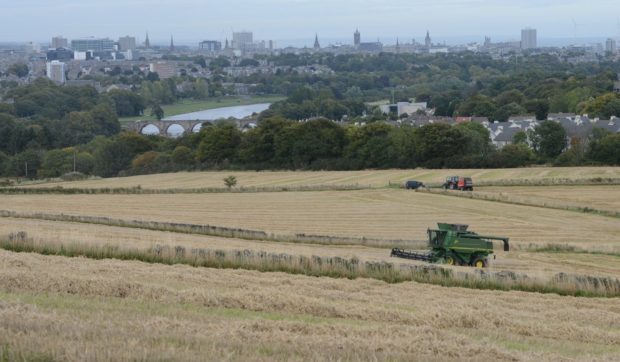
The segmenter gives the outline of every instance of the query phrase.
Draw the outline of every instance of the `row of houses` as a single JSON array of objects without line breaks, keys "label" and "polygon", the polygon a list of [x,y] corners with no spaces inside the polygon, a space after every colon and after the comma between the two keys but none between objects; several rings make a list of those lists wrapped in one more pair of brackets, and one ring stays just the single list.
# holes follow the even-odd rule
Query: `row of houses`
[{"label": "row of houses", "polygon": [[[533,116],[522,116],[512,117],[506,122],[491,122],[485,117],[440,117],[419,115],[415,115],[405,119],[391,122],[396,125],[407,125],[418,127],[430,124],[450,124],[452,125],[465,122],[475,122],[481,124],[489,131],[491,140],[494,145],[499,148],[512,143],[515,136],[518,132],[527,132],[536,128],[541,122]],[[594,128],[603,129],[613,133],[620,133],[620,118],[612,117],[608,120],[604,120],[597,118],[590,118],[586,115],[564,114],[549,114],[548,120],[560,123],[566,131],[569,140],[575,138],[586,139]]]}]

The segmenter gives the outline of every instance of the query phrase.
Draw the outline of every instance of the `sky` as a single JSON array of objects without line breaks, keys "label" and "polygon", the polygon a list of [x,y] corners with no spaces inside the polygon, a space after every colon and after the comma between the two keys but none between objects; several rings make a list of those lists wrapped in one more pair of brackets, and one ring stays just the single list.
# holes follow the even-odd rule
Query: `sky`
[{"label": "sky", "polygon": [[352,43],[352,33],[359,27],[363,41],[374,41],[378,39],[387,44],[394,43],[397,36],[401,42],[422,41],[428,29],[434,42],[456,43],[460,40],[476,40],[481,42],[486,34],[494,40],[519,40],[521,28],[532,27],[538,30],[539,42],[555,38],[574,39],[620,37],[620,0],[367,0],[218,0],[0,0],[0,42],[17,41],[49,42],[53,35],[62,35],[70,39],[91,36],[116,38],[126,35],[136,36],[142,42],[148,30],[151,42],[168,43],[172,34],[176,44],[194,44],[201,40],[223,40],[234,31],[251,30],[257,40],[275,40],[278,46],[312,44],[316,33],[324,46],[330,43]]}]

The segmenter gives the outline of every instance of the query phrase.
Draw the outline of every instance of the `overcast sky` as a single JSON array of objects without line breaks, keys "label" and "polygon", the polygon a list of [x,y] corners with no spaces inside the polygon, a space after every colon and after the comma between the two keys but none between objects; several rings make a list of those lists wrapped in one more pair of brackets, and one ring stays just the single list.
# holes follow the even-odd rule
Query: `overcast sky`
[{"label": "overcast sky", "polygon": [[117,38],[123,35],[131,35],[143,40],[147,29],[152,41],[164,42],[173,34],[178,44],[205,39],[224,40],[234,30],[253,30],[256,39],[275,39],[279,45],[296,40],[307,40],[310,44],[317,32],[323,44],[334,41],[352,41],[352,33],[359,26],[364,41],[373,41],[379,38],[386,43],[398,36],[403,42],[414,38],[421,42],[428,28],[435,42],[462,36],[491,36],[495,39],[518,39],[521,28],[530,26],[538,29],[539,38],[603,38],[620,36],[620,0],[356,0],[173,0],[0,0],[0,41],[49,41],[51,36],[60,34],[71,39],[89,36]]}]

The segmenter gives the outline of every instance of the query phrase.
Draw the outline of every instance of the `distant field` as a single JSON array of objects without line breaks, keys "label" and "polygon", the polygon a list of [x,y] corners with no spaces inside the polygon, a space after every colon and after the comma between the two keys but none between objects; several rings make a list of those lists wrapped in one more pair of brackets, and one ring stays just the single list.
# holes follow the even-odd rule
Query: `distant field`
[{"label": "distant field", "polygon": [[[271,103],[284,99],[280,96],[272,96],[256,97],[230,97],[197,101],[198,100],[184,100],[174,104],[162,106],[165,116],[166,117],[216,108],[227,107],[260,103]],[[133,117],[128,117],[120,118],[119,120],[122,125],[139,120],[156,120],[156,117],[150,115],[150,109],[146,108],[143,116]]]},{"label": "distant field", "polygon": [[470,224],[472,229],[481,233],[511,237],[513,243],[523,245],[530,244],[566,243],[604,250],[617,250],[620,245],[620,223],[618,219],[580,213],[467,199],[390,189],[379,190],[229,194],[128,195],[3,195],[0,199],[0,209],[26,212],[113,217],[123,219],[204,224],[260,230],[282,234],[303,233],[312,234],[422,240],[426,238],[426,229],[441,221]]},{"label": "distant field", "polygon": [[565,186],[543,187],[484,187],[476,189],[476,193],[500,195],[508,200],[513,200],[519,202],[541,204],[554,206],[588,207],[594,209],[615,212],[620,211],[620,186],[616,185],[610,186]]},{"label": "distant field", "polygon": [[500,361],[531,360],[615,360],[620,353],[620,322],[617,299],[585,299],[533,293],[484,291],[424,285],[412,282],[392,285],[377,281],[319,278],[273,273],[143,264],[139,262],[56,257],[0,251],[0,348],[7,360],[200,360],[205,358],[223,360],[401,360],[489,359]]},{"label": "distant field", "polygon": [[406,170],[335,171],[331,172],[323,171],[315,172],[291,171],[239,172],[233,171],[211,172],[186,172],[94,180],[75,182],[47,183],[32,186],[51,186],[60,185],[64,187],[95,188],[113,187],[117,188],[138,186],[148,189],[224,187],[223,178],[233,174],[238,180],[238,186],[266,186],[335,185],[349,185],[356,184],[375,187],[383,187],[391,183],[399,184],[410,179],[419,180],[428,183],[442,183],[448,175],[464,175],[473,177],[474,182],[487,182],[501,180],[526,180],[559,179],[585,180],[598,177],[603,178],[620,178],[620,167],[590,167],[566,168],[534,167],[536,168],[502,169],[442,170],[426,170],[422,169]]}]

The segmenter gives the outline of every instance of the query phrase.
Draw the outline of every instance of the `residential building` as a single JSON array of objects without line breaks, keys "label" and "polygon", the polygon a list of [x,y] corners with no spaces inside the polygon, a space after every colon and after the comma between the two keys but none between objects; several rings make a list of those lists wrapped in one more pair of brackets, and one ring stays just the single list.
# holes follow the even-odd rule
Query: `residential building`
[{"label": "residential building", "polygon": [[54,61],[48,62],[46,71],[47,77],[51,80],[55,82],[64,84],[66,80],[65,73],[65,63],[55,60]]},{"label": "residential building", "polygon": [[171,78],[177,75],[176,64],[169,62],[155,62],[150,64],[149,68],[150,72],[158,74],[160,79],[164,79]]},{"label": "residential building", "polygon": [[607,38],[606,44],[605,51],[610,53],[615,54],[617,51],[617,44],[615,39],[609,38],[608,40]]},{"label": "residential building", "polygon": [[68,40],[65,38],[61,36],[55,36],[57,37],[53,37],[51,43],[50,47],[54,49],[63,48],[68,48]]},{"label": "residential building", "polygon": [[535,29],[530,28],[526,28],[521,31],[521,49],[524,50],[537,48],[537,30]]},{"label": "residential building", "polygon": [[251,46],[254,42],[253,37],[253,32],[243,31],[241,32],[233,32],[233,38],[232,45],[234,49],[240,50],[244,50]]},{"label": "residential building", "polygon": [[395,104],[389,104],[381,105],[380,109],[384,114],[395,113],[398,117],[404,114],[411,115],[415,114],[419,111],[427,112],[427,103],[425,102],[416,103],[408,102],[399,102]]},{"label": "residential building", "polygon": [[124,37],[119,38],[118,43],[118,50],[122,52],[132,51],[136,49],[136,37],[126,36]]},{"label": "residential building", "polygon": [[109,52],[113,52],[115,49],[114,45],[114,41],[108,38],[86,38],[84,39],[75,39],[71,41],[71,47],[74,51],[78,51],[82,52],[91,51],[98,53]]},{"label": "residential building", "polygon": [[202,51],[203,50],[211,52],[214,52],[222,50],[222,43],[218,41],[212,40],[206,40],[199,43],[199,47]]}]

